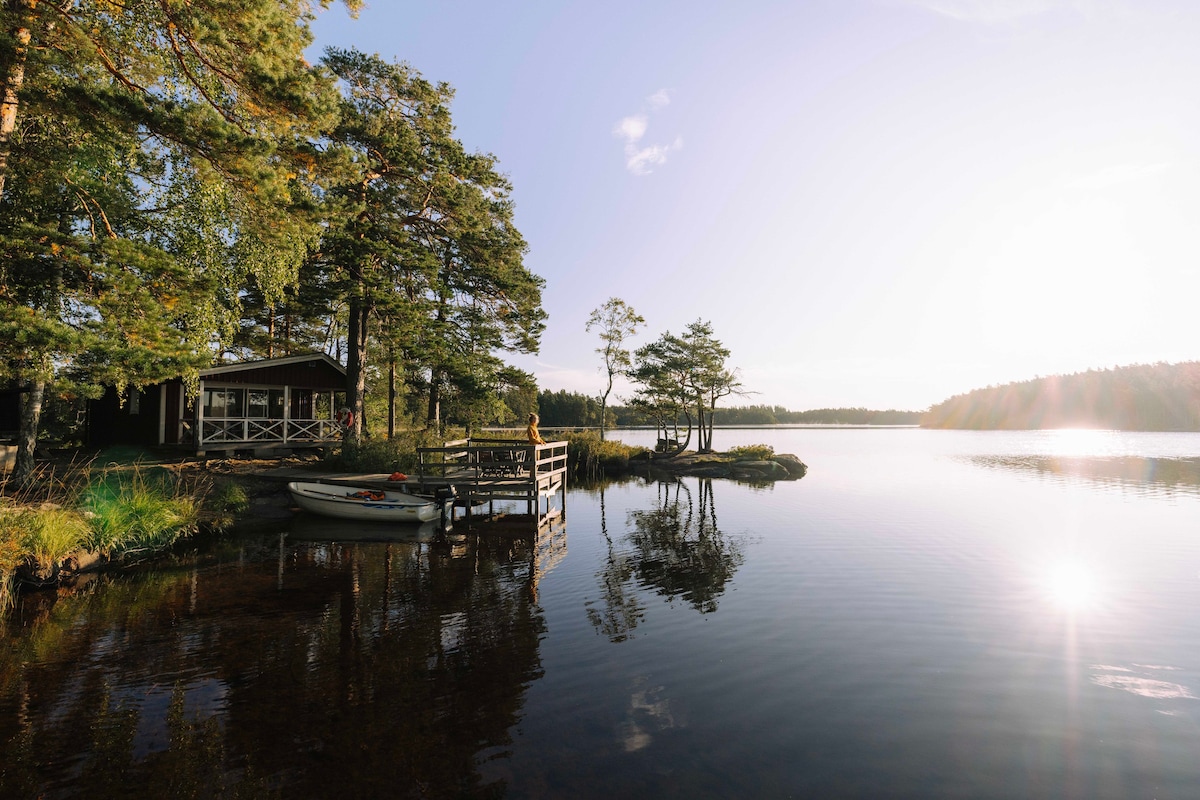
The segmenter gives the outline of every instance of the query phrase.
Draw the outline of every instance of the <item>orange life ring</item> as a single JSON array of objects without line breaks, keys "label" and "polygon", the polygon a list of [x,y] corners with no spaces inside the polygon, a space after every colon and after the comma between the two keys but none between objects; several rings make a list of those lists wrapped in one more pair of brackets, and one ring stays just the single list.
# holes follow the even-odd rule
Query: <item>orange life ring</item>
[{"label": "orange life ring", "polygon": [[344,407],[339,409],[336,415],[336,421],[341,427],[350,428],[354,426],[354,415],[352,411]]}]

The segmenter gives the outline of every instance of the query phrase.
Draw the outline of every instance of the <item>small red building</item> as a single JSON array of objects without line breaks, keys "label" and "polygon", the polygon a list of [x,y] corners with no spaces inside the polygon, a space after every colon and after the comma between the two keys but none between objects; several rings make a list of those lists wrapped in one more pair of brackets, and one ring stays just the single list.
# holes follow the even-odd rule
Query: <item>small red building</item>
[{"label": "small red building", "polygon": [[93,447],[125,444],[146,446],[165,445],[195,450],[198,454],[218,450],[317,447],[341,441],[342,428],[335,417],[345,395],[345,369],[326,354],[317,353],[217,366],[200,371],[198,396],[189,397],[181,379],[174,379],[138,390],[131,388],[122,397],[111,387],[101,399],[89,403],[88,440]]}]

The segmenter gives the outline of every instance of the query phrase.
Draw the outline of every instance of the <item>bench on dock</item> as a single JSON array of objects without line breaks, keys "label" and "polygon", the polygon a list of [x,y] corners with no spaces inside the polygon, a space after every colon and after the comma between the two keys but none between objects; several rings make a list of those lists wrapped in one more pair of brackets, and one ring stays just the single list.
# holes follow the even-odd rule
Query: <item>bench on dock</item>
[{"label": "bench on dock", "polygon": [[521,475],[526,469],[525,464],[526,450],[515,449],[501,449],[481,450],[477,452],[477,467],[480,477],[515,477]]}]

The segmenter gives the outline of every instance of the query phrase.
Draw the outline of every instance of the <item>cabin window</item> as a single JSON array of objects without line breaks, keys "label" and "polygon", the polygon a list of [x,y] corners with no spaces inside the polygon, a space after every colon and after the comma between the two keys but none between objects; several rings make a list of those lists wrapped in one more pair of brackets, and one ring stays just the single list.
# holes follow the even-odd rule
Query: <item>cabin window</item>
[{"label": "cabin window", "polygon": [[247,417],[261,419],[267,418],[272,419],[282,419],[284,407],[284,394],[282,389],[249,389],[247,393]]},{"label": "cabin window", "polygon": [[244,416],[245,398],[246,393],[244,389],[212,388],[214,389],[205,389],[203,401],[203,415],[205,419],[216,418],[239,418]]}]

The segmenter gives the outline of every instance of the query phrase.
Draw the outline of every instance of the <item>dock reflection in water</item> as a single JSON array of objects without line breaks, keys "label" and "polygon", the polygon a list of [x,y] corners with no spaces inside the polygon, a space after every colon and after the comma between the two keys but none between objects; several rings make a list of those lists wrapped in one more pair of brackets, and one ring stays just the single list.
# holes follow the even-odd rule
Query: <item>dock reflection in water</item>
[{"label": "dock reflection in water", "polygon": [[201,566],[104,579],[39,611],[29,602],[11,619],[0,656],[0,797],[255,795],[335,797],[352,787],[356,796],[493,796],[504,787],[483,784],[473,758],[482,746],[503,746],[519,717],[527,687],[542,675],[538,644],[546,626],[535,599],[540,566],[534,539],[475,535],[451,541],[348,542],[295,540],[283,534],[237,543]]}]

